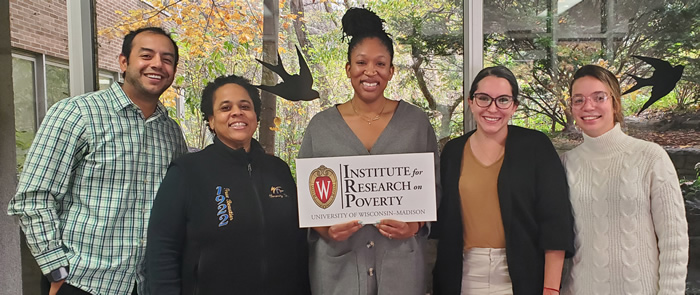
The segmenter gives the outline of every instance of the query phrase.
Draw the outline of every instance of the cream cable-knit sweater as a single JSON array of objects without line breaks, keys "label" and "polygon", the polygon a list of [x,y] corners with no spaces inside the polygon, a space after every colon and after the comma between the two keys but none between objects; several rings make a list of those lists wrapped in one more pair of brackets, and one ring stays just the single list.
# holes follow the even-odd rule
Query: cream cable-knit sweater
[{"label": "cream cable-knit sweater", "polygon": [[659,145],[634,138],[623,133],[618,123],[614,128],[601,136],[594,138],[584,135],[584,142],[561,157],[566,169],[575,221],[575,240],[576,254],[567,264],[567,270],[563,277],[562,294],[684,294],[687,270],[688,250],[687,222],[685,217],[684,202],[674,167],[668,155]]}]

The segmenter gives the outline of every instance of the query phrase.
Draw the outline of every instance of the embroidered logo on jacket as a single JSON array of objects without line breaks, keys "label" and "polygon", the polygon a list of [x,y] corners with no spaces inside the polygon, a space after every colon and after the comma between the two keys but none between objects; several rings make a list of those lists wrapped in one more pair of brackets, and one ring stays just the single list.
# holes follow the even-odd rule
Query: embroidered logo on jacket
[{"label": "embroidered logo on jacket", "polygon": [[284,190],[281,186],[272,186],[270,190],[269,198],[284,198],[288,197]]},{"label": "embroidered logo on jacket", "polygon": [[323,209],[330,207],[335,199],[337,191],[337,178],[335,172],[331,169],[322,165],[318,168],[313,170],[310,175],[309,182],[311,195],[316,205]]},{"label": "embroidered logo on jacket", "polygon": [[219,227],[223,227],[233,220],[234,215],[232,211],[231,204],[232,202],[229,196],[230,188],[223,188],[223,196],[222,193],[222,187],[217,185],[216,190],[217,193],[215,199],[217,206],[217,215],[219,222]]}]

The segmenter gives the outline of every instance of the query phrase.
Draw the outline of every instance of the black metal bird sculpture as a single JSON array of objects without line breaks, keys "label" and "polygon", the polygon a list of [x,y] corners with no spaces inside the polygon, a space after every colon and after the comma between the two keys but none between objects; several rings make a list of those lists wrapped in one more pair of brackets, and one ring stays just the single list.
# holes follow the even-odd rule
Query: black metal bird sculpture
[{"label": "black metal bird sculpture", "polygon": [[257,59],[256,60],[264,66],[274,72],[278,74],[283,81],[273,86],[261,85],[255,86],[261,89],[288,100],[293,101],[309,101],[320,97],[319,93],[315,90],[312,89],[313,79],[311,72],[301,52],[297,46],[296,48],[299,60],[300,69],[299,74],[291,75],[285,70],[279,53],[277,65],[272,65]]},{"label": "black metal bird sculpture", "polygon": [[672,91],[681,77],[684,69],[683,65],[672,66],[669,62],[655,58],[633,55],[632,56],[652,66],[654,70],[651,77],[647,78],[643,78],[627,73],[637,82],[633,87],[623,93],[623,95],[630,93],[646,86],[652,86],[651,96],[647,102],[642,107],[637,114],[638,115],[654,103]]}]

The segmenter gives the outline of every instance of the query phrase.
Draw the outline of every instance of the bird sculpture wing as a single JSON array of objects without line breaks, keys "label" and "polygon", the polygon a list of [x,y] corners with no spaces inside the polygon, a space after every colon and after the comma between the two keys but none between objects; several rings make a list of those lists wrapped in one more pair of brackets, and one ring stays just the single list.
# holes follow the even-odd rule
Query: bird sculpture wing
[{"label": "bird sculpture wing", "polygon": [[638,112],[637,115],[638,115],[654,103],[672,91],[675,87],[682,74],[683,66],[674,67],[668,62],[660,59],[649,57],[634,55],[632,56],[650,65],[655,69],[650,78],[642,78],[629,74],[637,83],[630,89],[624,92],[623,95],[634,91],[645,86],[652,86],[650,98],[645,103]]},{"label": "bird sculpture wing", "polygon": [[291,76],[284,68],[281,57],[278,52],[277,56],[278,58],[277,65],[272,65],[256,58],[255,60],[262,64],[264,66],[277,74],[281,77],[283,81],[287,81]]},{"label": "bird sculpture wing", "polygon": [[651,85],[648,81],[649,79],[639,77],[631,74],[626,74],[635,80],[635,85],[629,89],[622,93],[622,95],[626,95],[627,94],[635,91],[643,87]]},{"label": "bird sculpture wing", "polygon": [[301,52],[297,45],[296,47],[295,45],[297,53],[300,67],[299,75],[303,85],[308,88],[311,89],[313,84],[313,78],[310,69]]},{"label": "bird sculpture wing", "polygon": [[300,72],[299,74],[291,75],[284,69],[280,55],[278,53],[278,61],[277,65],[272,65],[257,59],[256,60],[264,66],[279,75],[282,80],[283,81],[273,86],[259,85],[255,86],[260,89],[271,93],[288,100],[293,101],[301,101],[299,100],[309,101],[319,97],[319,93],[312,89],[313,79],[310,69],[298,47],[296,47],[299,60]]},{"label": "bird sculpture wing", "polygon": [[650,65],[655,69],[655,73],[668,73],[673,70],[673,69],[672,65],[668,62],[660,59],[649,57],[634,55],[631,56],[638,59],[639,59]]}]

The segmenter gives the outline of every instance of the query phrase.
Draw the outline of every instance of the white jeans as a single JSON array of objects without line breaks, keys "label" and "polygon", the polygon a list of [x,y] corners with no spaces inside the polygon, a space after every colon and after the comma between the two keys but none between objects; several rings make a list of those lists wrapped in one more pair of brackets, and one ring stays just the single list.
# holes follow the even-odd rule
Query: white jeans
[{"label": "white jeans", "polygon": [[472,248],[463,254],[463,270],[461,294],[470,295],[474,294],[505,295],[509,295],[513,294],[512,287],[512,283],[509,275],[505,249],[487,248]]}]

